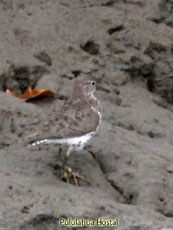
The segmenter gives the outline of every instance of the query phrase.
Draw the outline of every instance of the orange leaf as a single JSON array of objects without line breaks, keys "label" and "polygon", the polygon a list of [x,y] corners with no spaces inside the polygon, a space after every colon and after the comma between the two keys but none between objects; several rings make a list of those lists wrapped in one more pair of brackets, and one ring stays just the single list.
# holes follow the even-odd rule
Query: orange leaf
[{"label": "orange leaf", "polygon": [[50,90],[38,89],[40,90],[34,90],[30,88],[29,88],[22,94],[16,94],[12,92],[12,91],[8,89],[6,90],[6,94],[8,94],[21,99],[27,101],[31,99],[41,97],[46,97],[54,95],[52,94],[54,93]]}]

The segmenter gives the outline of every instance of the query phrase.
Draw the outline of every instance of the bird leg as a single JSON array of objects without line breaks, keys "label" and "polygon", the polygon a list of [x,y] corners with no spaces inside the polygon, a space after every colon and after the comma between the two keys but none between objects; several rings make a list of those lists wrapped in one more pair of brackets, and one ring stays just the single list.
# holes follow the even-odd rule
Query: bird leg
[{"label": "bird leg", "polygon": [[84,177],[79,175],[79,173],[75,172],[74,173],[70,167],[69,167],[67,163],[68,161],[68,159],[70,155],[70,153],[72,149],[73,148],[69,147],[67,152],[63,163],[63,167],[61,171],[61,179],[67,181],[65,182],[70,183],[70,181],[72,178],[76,186],[77,185],[78,187],[78,181],[79,179],[84,180]]},{"label": "bird leg", "polygon": [[69,147],[65,157],[65,164],[67,164],[68,159],[70,155],[70,153],[72,149],[73,148]]}]

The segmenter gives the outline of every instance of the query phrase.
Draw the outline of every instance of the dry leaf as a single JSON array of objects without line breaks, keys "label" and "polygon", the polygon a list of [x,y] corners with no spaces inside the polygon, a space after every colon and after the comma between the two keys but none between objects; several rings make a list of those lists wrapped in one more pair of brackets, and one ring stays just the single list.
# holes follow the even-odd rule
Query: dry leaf
[{"label": "dry leaf", "polygon": [[43,97],[48,97],[53,95],[53,92],[50,90],[38,89],[40,90],[34,90],[30,88],[29,88],[22,94],[16,94],[12,92],[12,91],[8,89],[6,90],[6,94],[8,94],[21,99],[27,101],[34,98]]}]

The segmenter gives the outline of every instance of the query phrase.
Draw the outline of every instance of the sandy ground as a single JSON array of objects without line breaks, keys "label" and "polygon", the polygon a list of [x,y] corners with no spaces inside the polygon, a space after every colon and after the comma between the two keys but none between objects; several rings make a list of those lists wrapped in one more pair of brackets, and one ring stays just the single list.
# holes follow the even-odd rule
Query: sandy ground
[{"label": "sandy ground", "polygon": [[[1,0],[0,5],[0,146],[0,230],[40,230],[77,229],[77,227],[60,227],[58,223],[59,218],[112,219],[119,218],[120,223],[119,227],[103,227],[103,229],[132,230],[173,230],[173,105],[173,20],[172,1],[146,0],[131,0],[121,1],[99,0],[57,0],[43,1]],[[90,72],[97,83],[97,95],[102,105],[102,124],[97,134],[81,152],[74,152],[69,159],[69,165],[75,170],[81,173],[89,181],[80,181],[80,187],[61,181],[58,176],[59,147],[53,146],[26,147],[25,142],[28,135],[38,130],[39,119],[45,118],[52,107],[59,107],[71,96],[74,76],[79,71]],[[28,86],[54,90],[55,97],[26,103],[4,93],[7,87],[17,93],[23,92]],[[93,226],[93,230],[102,228]],[[79,229],[91,229],[83,227]]]}]

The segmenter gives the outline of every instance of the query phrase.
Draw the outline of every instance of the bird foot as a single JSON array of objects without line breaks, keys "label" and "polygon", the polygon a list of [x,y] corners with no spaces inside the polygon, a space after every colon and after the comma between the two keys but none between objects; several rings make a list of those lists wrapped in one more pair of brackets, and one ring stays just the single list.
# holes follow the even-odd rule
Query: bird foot
[{"label": "bird foot", "polygon": [[84,180],[86,179],[77,172],[73,172],[71,168],[69,166],[65,165],[63,169],[62,168],[60,177],[62,180],[67,182],[68,183],[72,182],[72,180],[77,187],[79,185],[78,181],[80,180]]}]

